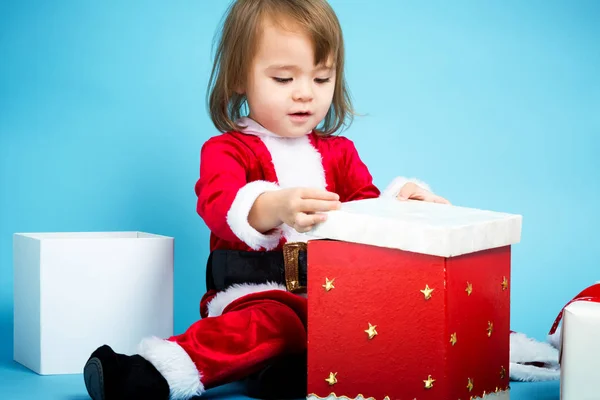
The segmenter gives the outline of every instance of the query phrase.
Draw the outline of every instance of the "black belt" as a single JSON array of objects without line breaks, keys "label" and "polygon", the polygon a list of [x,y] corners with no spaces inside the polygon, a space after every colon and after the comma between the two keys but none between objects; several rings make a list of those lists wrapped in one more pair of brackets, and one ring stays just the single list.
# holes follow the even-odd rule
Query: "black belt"
[{"label": "black belt", "polygon": [[221,291],[233,285],[246,283],[257,284],[271,282],[285,285],[288,291],[296,293],[306,291],[307,277],[307,255],[305,243],[286,243],[281,251],[261,251],[257,252],[228,250],[215,250],[210,254],[207,266],[206,277],[207,289]]}]

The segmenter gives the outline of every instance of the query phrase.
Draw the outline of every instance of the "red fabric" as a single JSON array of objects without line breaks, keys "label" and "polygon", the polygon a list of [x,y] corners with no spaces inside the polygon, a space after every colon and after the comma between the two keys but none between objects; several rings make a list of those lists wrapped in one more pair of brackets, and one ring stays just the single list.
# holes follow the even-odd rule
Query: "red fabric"
[{"label": "red fabric", "polygon": [[[195,190],[197,197],[197,211],[211,231],[210,250],[225,249],[252,251],[247,245],[237,238],[228,225],[226,216],[239,190],[250,182],[261,180],[277,183],[277,178],[269,151],[260,138],[253,135],[236,132],[230,132],[212,138],[205,143],[201,152],[200,177],[196,183]],[[367,168],[360,158],[352,141],[341,136],[321,137],[313,133],[309,135],[310,142],[321,155],[328,190],[339,194],[342,201],[378,197],[380,192],[372,181],[372,177]],[[282,239],[279,248],[286,242]]]},{"label": "red fabric", "polygon": [[203,296],[200,302],[200,315],[203,319],[208,317],[208,305],[213,298],[215,297],[218,292],[215,290],[208,290]]},{"label": "red fabric", "polygon": [[261,369],[274,357],[285,354],[305,352],[307,343],[306,330],[306,299],[281,290],[274,290],[247,295],[234,301],[227,306],[221,316],[213,318],[206,318],[195,322],[185,333],[168,339],[179,344],[191,358],[202,375],[201,381],[206,389],[241,379]]},{"label": "red fabric", "polygon": [[327,185],[327,190],[338,194],[342,202],[362,199],[379,197],[380,193],[379,189],[373,184],[373,179],[367,167],[361,159],[352,141],[344,137],[339,136],[325,137],[320,137],[312,133],[309,137],[312,144],[322,156]]},{"label": "red fabric", "polygon": [[[308,243],[308,262],[311,268],[308,277],[308,391],[324,398],[333,391],[339,396],[354,398],[359,394],[378,399],[388,396],[393,399],[467,399],[495,391],[496,386],[504,390],[508,387],[510,290],[502,290],[503,277],[510,279],[510,247],[494,249],[447,259],[439,257],[339,241],[313,241]],[[369,340],[366,331],[371,323],[376,326],[377,336]],[[435,381],[433,389],[426,389],[423,382],[430,374]],[[336,374],[337,383],[331,387],[325,380],[331,372]],[[326,278],[334,280],[334,289],[327,291],[323,288]],[[429,301],[421,292],[427,285],[434,290]],[[457,332],[457,342],[453,347],[449,340],[453,332]],[[467,280],[474,289],[469,297],[465,291]],[[474,388],[470,393],[467,388],[468,377],[474,381]],[[493,322],[492,336],[487,336],[488,320]],[[506,376],[500,378],[501,367],[506,369]]]}]

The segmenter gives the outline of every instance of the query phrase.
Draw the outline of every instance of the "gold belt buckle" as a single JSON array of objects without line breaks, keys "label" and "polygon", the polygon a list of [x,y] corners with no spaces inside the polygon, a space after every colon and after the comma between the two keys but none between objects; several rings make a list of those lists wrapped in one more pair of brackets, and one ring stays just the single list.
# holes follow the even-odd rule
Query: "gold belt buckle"
[{"label": "gold belt buckle", "polygon": [[301,286],[299,279],[299,255],[300,251],[306,251],[307,247],[306,243],[302,242],[293,242],[291,243],[285,243],[283,247],[283,251],[286,287],[289,292],[296,293],[306,293],[306,286]]}]

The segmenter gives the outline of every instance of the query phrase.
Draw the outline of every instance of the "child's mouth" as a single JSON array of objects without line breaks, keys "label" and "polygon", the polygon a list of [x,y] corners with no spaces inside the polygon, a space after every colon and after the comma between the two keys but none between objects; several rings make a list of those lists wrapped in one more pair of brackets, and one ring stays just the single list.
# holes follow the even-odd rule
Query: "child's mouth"
[{"label": "child's mouth", "polygon": [[310,118],[311,114],[308,112],[295,112],[297,113],[293,113],[289,114],[290,118],[293,123],[303,124],[304,123]]}]

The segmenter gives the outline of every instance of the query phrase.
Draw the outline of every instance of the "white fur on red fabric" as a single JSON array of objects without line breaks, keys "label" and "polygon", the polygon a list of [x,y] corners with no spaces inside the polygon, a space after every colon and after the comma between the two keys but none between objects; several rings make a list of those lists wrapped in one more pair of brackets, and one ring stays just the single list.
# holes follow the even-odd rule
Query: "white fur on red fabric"
[{"label": "white fur on red fabric", "polygon": [[[322,157],[318,150],[312,145],[308,136],[294,138],[280,137],[261,127],[251,120],[246,119],[243,124],[249,127],[243,132],[257,135],[265,145],[269,151],[277,178],[279,187],[284,188],[302,187],[326,190],[326,181],[324,168],[322,162]],[[284,236],[288,242],[306,242],[312,237],[308,234],[299,232],[285,224],[281,226]]]},{"label": "white fur on red fabric", "polygon": [[279,190],[279,186],[275,183],[264,181],[254,181],[247,184],[239,190],[227,214],[227,222],[233,233],[242,241],[251,248],[255,250],[259,250],[263,248],[267,250],[271,250],[277,247],[280,241],[281,235],[281,230],[276,229],[273,233],[269,234],[260,233],[249,224],[248,218],[251,208],[258,197],[265,192]]},{"label": "white fur on red fabric", "polygon": [[171,341],[161,339],[154,337],[143,339],[139,346],[139,354],[151,363],[166,380],[170,389],[170,400],[187,400],[192,397],[201,395],[204,391],[204,387],[201,381],[202,375],[198,370],[192,360],[184,349],[176,343]]},{"label": "white fur on red fabric", "polygon": [[277,177],[279,186],[283,188],[298,187],[305,187],[321,189],[326,189],[325,171],[322,162],[322,157],[316,148],[312,145],[308,136],[304,136],[295,138],[289,138],[269,136],[259,136],[269,151]]},{"label": "white fur on red fabric", "polygon": [[382,192],[381,197],[387,197],[396,198],[398,195],[401,189],[406,183],[410,182],[414,183],[424,189],[428,191],[432,192],[430,186],[426,183],[415,178],[397,177],[386,187],[386,189]]},{"label": "white fur on red fabric", "polygon": [[514,363],[510,363],[510,379],[514,381],[533,382],[560,380],[560,369],[548,368]]},{"label": "white fur on red fabric", "polygon": [[238,299],[249,294],[273,290],[279,290],[286,291],[286,287],[276,283],[270,283],[258,284],[236,284],[231,286],[225,290],[217,293],[213,299],[207,304],[208,314],[209,317],[213,317],[221,315],[223,311],[229,304]]},{"label": "white fur on red fabric", "polygon": [[[509,372],[511,380],[522,381],[537,381],[556,380],[560,378],[560,374],[559,355],[558,350],[548,343],[541,342],[528,337],[522,333],[514,332],[510,334],[510,361]],[[543,363],[544,367],[540,367],[525,364],[535,362]]]}]

